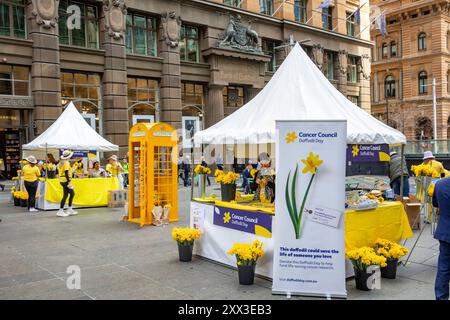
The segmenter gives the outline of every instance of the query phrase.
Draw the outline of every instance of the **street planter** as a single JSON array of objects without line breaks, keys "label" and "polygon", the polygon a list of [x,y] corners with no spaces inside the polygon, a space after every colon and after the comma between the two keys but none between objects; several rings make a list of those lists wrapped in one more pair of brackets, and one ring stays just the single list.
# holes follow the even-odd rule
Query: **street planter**
[{"label": "street planter", "polygon": [[27,207],[28,205],[28,200],[26,199],[20,199],[20,206],[23,207]]},{"label": "street planter", "polygon": [[360,270],[354,269],[355,277],[356,288],[363,291],[369,291],[372,289],[368,287],[368,282],[369,278],[372,274],[373,273],[369,273],[365,270]]},{"label": "street planter", "polygon": [[386,262],[387,266],[381,268],[381,276],[382,278],[391,279],[396,279],[396,275],[398,262],[398,259],[388,259]]},{"label": "street planter", "polygon": [[236,196],[236,184],[221,184],[221,200],[227,202],[234,201]]},{"label": "street planter", "polygon": [[183,245],[178,243],[179,259],[179,261],[185,262],[189,262],[192,260],[193,244]]},{"label": "street planter", "polygon": [[238,265],[238,270],[239,284],[244,285],[252,285],[254,282],[255,273],[255,269],[256,265]]},{"label": "street planter", "polygon": [[50,179],[55,179],[56,177],[56,171],[47,171],[47,178]]}]

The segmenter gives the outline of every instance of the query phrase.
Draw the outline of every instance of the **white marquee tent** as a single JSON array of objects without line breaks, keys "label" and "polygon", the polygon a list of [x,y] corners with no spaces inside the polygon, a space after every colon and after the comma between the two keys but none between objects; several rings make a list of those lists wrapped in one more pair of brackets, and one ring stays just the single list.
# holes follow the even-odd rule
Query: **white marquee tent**
[{"label": "white marquee tent", "polygon": [[390,127],[373,117],[343,96],[328,80],[297,43],[270,81],[258,95],[249,102],[229,116],[207,129],[196,133],[194,137],[196,145],[203,144],[255,144],[272,143],[276,142],[275,120],[347,120],[347,144],[406,144],[406,137],[400,132]]},{"label": "white marquee tent", "polygon": [[28,150],[43,150],[60,149],[83,150],[87,151],[91,150],[107,152],[120,150],[118,146],[109,142],[100,135],[89,125],[78,111],[73,103],[70,102],[58,119],[45,131],[39,136],[28,144],[23,145],[22,149],[25,151]]}]

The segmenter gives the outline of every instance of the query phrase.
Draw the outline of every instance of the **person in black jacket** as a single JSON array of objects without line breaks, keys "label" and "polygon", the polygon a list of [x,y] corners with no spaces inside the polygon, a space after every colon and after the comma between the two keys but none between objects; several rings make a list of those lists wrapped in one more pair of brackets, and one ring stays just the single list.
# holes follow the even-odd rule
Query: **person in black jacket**
[{"label": "person in black jacket", "polygon": [[189,186],[190,165],[190,163],[189,156],[186,156],[184,160],[183,159],[182,168],[183,173],[184,171],[183,182],[185,187]]}]

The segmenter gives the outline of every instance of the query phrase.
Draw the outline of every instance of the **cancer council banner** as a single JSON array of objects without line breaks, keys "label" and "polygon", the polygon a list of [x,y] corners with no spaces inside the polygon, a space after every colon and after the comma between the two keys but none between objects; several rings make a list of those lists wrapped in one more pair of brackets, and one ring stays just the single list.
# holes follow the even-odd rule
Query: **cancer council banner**
[{"label": "cancer council banner", "polygon": [[285,294],[336,297],[346,297],[345,276],[344,226],[345,192],[346,132],[347,125],[345,120],[341,121],[277,121],[276,182],[276,207],[273,228],[274,249],[273,266],[273,294]]}]

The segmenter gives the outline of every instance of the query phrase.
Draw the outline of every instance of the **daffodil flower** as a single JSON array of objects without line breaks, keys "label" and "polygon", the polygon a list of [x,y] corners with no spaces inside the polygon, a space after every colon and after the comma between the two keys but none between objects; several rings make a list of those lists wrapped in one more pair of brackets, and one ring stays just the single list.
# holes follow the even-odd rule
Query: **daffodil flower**
[{"label": "daffodil flower", "polygon": [[317,169],[324,161],[319,159],[319,155],[314,155],[311,151],[306,159],[302,159],[301,162],[306,165],[302,172],[303,173],[311,172],[312,174],[304,195],[302,202],[298,210],[296,199],[297,199],[296,190],[297,179],[298,171],[298,166],[297,164],[292,181],[292,185],[290,185],[290,177],[291,173],[289,173],[286,184],[285,191],[285,195],[288,212],[289,214],[294,228],[296,239],[300,239],[300,230],[302,219],[303,213],[308,196],[313,180],[317,173]]},{"label": "daffodil flower", "polygon": [[287,144],[295,142],[295,141],[297,137],[295,133],[295,131],[288,133],[285,138]]},{"label": "daffodil flower", "polygon": [[302,171],[302,173],[311,172],[312,174],[316,174],[316,170],[323,162],[324,161],[319,159],[319,155],[314,155],[311,151],[306,159],[302,159],[301,161],[304,165],[305,163],[305,167]]},{"label": "daffodil flower", "polygon": [[224,215],[223,220],[224,223],[229,223],[230,219],[231,219],[230,212],[226,212]]}]

